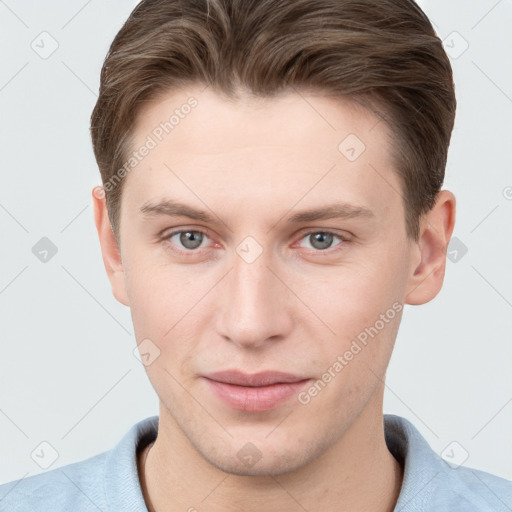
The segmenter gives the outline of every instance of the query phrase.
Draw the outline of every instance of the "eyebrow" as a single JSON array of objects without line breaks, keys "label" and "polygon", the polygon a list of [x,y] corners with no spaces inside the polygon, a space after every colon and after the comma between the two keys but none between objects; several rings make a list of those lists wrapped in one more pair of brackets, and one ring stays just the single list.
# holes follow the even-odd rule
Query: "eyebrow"
[{"label": "eyebrow", "polygon": [[[366,207],[353,205],[348,203],[338,202],[318,208],[314,208],[301,211],[294,214],[287,219],[288,224],[295,224],[319,220],[338,219],[366,218],[368,219],[375,218],[374,212]],[[162,215],[174,217],[185,217],[207,223],[214,224],[221,222],[219,218],[212,215],[204,210],[197,209],[183,203],[174,200],[166,199],[156,203],[146,202],[140,209],[141,213],[146,217],[158,216]]]}]

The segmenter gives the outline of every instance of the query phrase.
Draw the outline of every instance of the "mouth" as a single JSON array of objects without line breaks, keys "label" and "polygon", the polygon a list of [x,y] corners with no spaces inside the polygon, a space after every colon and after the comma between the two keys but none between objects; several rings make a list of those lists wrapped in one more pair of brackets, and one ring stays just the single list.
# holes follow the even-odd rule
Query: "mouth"
[{"label": "mouth", "polygon": [[303,387],[313,379],[282,372],[272,371],[261,372],[256,374],[246,374],[236,370],[228,370],[230,371],[216,372],[203,377],[212,393],[225,404],[236,410],[247,412],[264,412],[275,408],[293,396],[298,394]]}]

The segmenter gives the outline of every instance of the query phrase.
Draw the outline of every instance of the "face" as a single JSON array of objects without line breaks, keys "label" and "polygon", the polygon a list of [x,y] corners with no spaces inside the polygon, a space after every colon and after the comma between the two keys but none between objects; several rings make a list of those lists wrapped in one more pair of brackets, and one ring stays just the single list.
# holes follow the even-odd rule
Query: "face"
[{"label": "face", "polygon": [[[247,475],[279,474],[298,469],[341,441],[343,435],[364,418],[381,415],[382,381],[389,360],[415,264],[415,246],[406,235],[400,183],[392,166],[387,126],[358,105],[320,95],[290,93],[268,100],[245,97],[238,102],[229,102],[209,89],[199,87],[170,93],[143,110],[134,133],[133,151],[154,140],[147,154],[125,177],[120,218],[122,281],[113,286],[117,297],[131,308],[137,343],[144,342],[151,361],[145,369],[161,403],[160,430],[180,433],[203,458],[226,472]],[[234,370],[251,375],[269,371],[290,373],[293,383],[253,387],[216,383],[213,373]],[[161,126],[176,109],[180,109],[179,121],[166,133]],[[191,95],[198,101],[195,107],[182,109]],[[287,379],[272,374],[266,384]]]}]

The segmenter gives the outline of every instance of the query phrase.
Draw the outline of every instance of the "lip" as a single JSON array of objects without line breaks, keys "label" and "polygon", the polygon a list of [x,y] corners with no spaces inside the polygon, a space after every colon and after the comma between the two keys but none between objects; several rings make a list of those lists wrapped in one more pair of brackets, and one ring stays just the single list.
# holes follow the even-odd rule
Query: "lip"
[{"label": "lip", "polygon": [[278,371],[264,371],[253,374],[244,373],[238,370],[226,370],[205,375],[205,377],[211,380],[223,383],[232,384],[240,386],[252,387],[267,386],[278,383],[292,383],[302,381],[308,378],[292,374]]},{"label": "lip", "polygon": [[248,374],[235,370],[229,370],[206,375],[204,378],[212,392],[225,403],[234,409],[247,412],[261,412],[273,409],[300,391],[311,379],[287,373],[275,371],[267,371],[254,374]]}]

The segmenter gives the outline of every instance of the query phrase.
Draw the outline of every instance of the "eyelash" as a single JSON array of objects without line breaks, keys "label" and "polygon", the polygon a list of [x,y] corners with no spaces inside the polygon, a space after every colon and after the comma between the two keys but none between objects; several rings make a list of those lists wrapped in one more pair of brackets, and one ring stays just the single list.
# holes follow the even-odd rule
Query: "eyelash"
[{"label": "eyelash", "polygon": [[[170,242],[170,240],[174,235],[187,232],[199,233],[211,239],[209,230],[193,229],[182,228],[165,234],[161,240],[173,246],[173,251],[181,255],[190,256],[197,254],[201,251],[201,248],[195,249],[178,249],[175,245]],[[302,240],[310,235],[319,233],[323,234],[332,235],[342,241],[336,246],[322,250],[308,249],[318,254],[325,254],[333,252],[341,249],[336,249],[336,247],[343,246],[351,240],[349,238],[332,231],[315,229],[317,230],[311,230],[303,233],[299,239]]]}]

